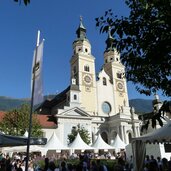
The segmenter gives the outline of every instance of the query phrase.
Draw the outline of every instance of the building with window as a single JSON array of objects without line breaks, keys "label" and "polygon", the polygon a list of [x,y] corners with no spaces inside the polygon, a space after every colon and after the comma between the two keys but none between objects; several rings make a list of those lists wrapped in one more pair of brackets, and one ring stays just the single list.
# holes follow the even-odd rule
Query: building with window
[{"label": "building with window", "polygon": [[139,120],[133,109],[130,109],[127,88],[127,82],[125,76],[125,68],[120,60],[120,55],[113,46],[113,39],[109,32],[106,42],[106,48],[104,51],[104,62],[100,71],[101,72],[96,73],[95,66],[95,58],[91,52],[91,44],[86,35],[86,30],[80,18],[80,23],[76,33],[76,38],[73,43],[73,54],[71,54],[70,63],[70,85],[63,91],[50,100],[45,100],[38,109],[40,114],[47,114],[52,115],[55,119],[58,126],[54,129],[43,129],[45,135],[48,139],[54,130],[63,144],[67,144],[67,137],[71,130],[79,124],[88,130],[91,136],[93,142],[100,132],[103,139],[109,144],[113,141],[116,135],[118,134],[122,140],[127,144],[129,143],[132,137],[136,137],[140,135],[139,128]]}]

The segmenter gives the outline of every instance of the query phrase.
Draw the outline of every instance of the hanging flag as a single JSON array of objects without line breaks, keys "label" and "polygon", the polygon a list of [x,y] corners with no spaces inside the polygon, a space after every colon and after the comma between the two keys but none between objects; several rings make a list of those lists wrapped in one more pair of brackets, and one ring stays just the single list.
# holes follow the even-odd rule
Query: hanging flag
[{"label": "hanging flag", "polygon": [[42,71],[43,56],[43,52],[44,40],[38,45],[37,45],[36,49],[34,51],[33,61],[32,74],[32,85],[33,101],[33,106],[40,104],[44,100],[43,93],[43,88]]}]

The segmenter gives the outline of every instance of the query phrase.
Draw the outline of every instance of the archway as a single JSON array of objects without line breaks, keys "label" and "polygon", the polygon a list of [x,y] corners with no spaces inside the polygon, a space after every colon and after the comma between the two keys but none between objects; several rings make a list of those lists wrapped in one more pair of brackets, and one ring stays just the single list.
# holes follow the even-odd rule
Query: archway
[{"label": "archway", "polygon": [[107,143],[108,143],[108,136],[106,132],[102,132],[101,135],[102,139]]},{"label": "archway", "polygon": [[111,137],[110,141],[111,145],[114,141],[117,135],[117,132],[116,131],[112,131],[111,133]]},{"label": "archway", "polygon": [[130,131],[128,134],[128,140],[130,144],[132,140],[132,135]]}]

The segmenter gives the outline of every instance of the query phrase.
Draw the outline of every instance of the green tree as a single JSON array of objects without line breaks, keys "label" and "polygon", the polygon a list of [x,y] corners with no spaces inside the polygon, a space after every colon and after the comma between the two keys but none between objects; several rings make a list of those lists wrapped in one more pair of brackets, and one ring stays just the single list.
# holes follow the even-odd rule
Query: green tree
[{"label": "green tree", "polygon": [[[112,43],[112,47],[117,49],[121,54],[121,58],[122,62],[126,67],[126,76],[128,81],[132,81],[135,85],[138,92],[149,95],[159,90],[161,90],[165,96],[171,96],[171,41],[171,4],[170,0],[125,0],[126,5],[129,7],[130,11],[128,17],[119,17],[114,15],[111,9],[105,12],[104,16],[96,18],[96,26],[100,28],[100,32],[102,33],[110,31],[110,33],[113,37]],[[156,126],[157,122],[162,126],[163,125],[162,118],[165,113],[171,113],[171,111],[167,109],[170,105],[170,101],[166,101],[163,105],[160,110],[156,112],[155,110],[142,116],[141,118],[144,123],[142,129],[147,129],[150,122],[153,128],[157,127]]]},{"label": "green tree", "polygon": [[[29,125],[30,107],[28,104],[23,104],[20,108],[14,109],[8,112],[6,112],[4,117],[0,123],[0,130],[6,134],[11,135],[19,136],[23,136],[26,131],[28,131]],[[33,114],[32,119],[32,128],[31,137],[41,137],[42,135],[41,126],[36,116],[36,115]]]},{"label": "green tree", "polygon": [[112,46],[118,50],[121,54],[121,58],[122,62],[126,67],[126,76],[128,81],[132,81],[135,85],[138,92],[149,95],[159,90],[161,90],[165,96],[171,96],[171,0],[125,0],[126,5],[129,7],[130,11],[128,17],[119,17],[114,15],[111,9],[105,12],[104,16],[96,18],[96,26],[100,28],[100,33],[107,32],[110,28],[110,32],[113,38],[113,42]]},{"label": "green tree", "polygon": [[19,2],[21,4],[22,1],[23,1],[25,5],[28,5],[30,2],[30,0],[13,0],[16,2]]},{"label": "green tree", "polygon": [[82,139],[86,144],[90,144],[91,140],[90,142],[90,136],[88,130],[86,130],[82,125],[81,128],[79,124],[78,123],[77,127],[73,127],[70,134],[68,134],[68,136],[69,144],[73,142],[79,132],[81,139],[82,137]]}]

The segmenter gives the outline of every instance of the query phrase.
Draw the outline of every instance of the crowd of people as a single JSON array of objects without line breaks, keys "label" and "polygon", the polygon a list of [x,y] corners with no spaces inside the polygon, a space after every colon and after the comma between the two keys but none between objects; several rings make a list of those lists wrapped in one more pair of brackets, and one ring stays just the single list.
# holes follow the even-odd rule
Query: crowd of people
[{"label": "crowd of people", "polygon": [[169,160],[165,159],[167,158],[162,158],[158,156],[159,157],[155,158],[153,157],[155,156],[151,155],[152,156],[146,155],[144,165],[144,171],[171,171],[171,159]]},{"label": "crowd of people", "polygon": [[[116,160],[111,160],[112,166],[112,167],[107,164],[104,160],[92,158],[92,157],[91,153],[83,152],[85,153],[80,154],[76,163],[72,162],[72,157],[68,160],[65,155],[60,159],[53,156],[49,157],[47,157],[39,155],[33,155],[28,162],[28,171],[133,171],[133,159],[132,155],[128,160],[125,156],[123,157],[120,152],[116,157]],[[1,153],[0,158],[0,171],[25,171],[25,169],[26,157],[19,154],[15,154],[14,156],[10,158],[8,154],[6,155],[2,155]],[[144,171],[171,171],[171,159],[167,160],[166,158],[162,158],[158,157],[155,159],[153,155],[149,156],[150,155],[146,155],[144,163]],[[110,158],[106,158],[107,161]],[[42,162],[40,166],[40,161]]]},{"label": "crowd of people", "polygon": [[[33,155],[28,162],[28,171],[110,171],[111,169],[106,162],[103,161],[110,159],[110,153],[106,153],[102,155],[104,160],[100,159],[101,158],[97,155],[93,154],[89,152],[85,152],[83,153],[77,154],[73,154],[68,158],[67,154],[52,156],[47,157],[39,155]],[[25,171],[26,158],[23,154],[17,153],[10,158],[8,154],[6,155],[0,155],[0,171]],[[112,168],[116,167],[115,170],[123,169],[119,171],[125,170],[124,169],[124,165],[125,166],[123,158],[121,161],[122,155],[118,153],[117,158],[118,156],[118,163],[116,163],[116,160],[111,160],[112,166]],[[73,161],[78,161],[76,162],[71,162]]]}]

